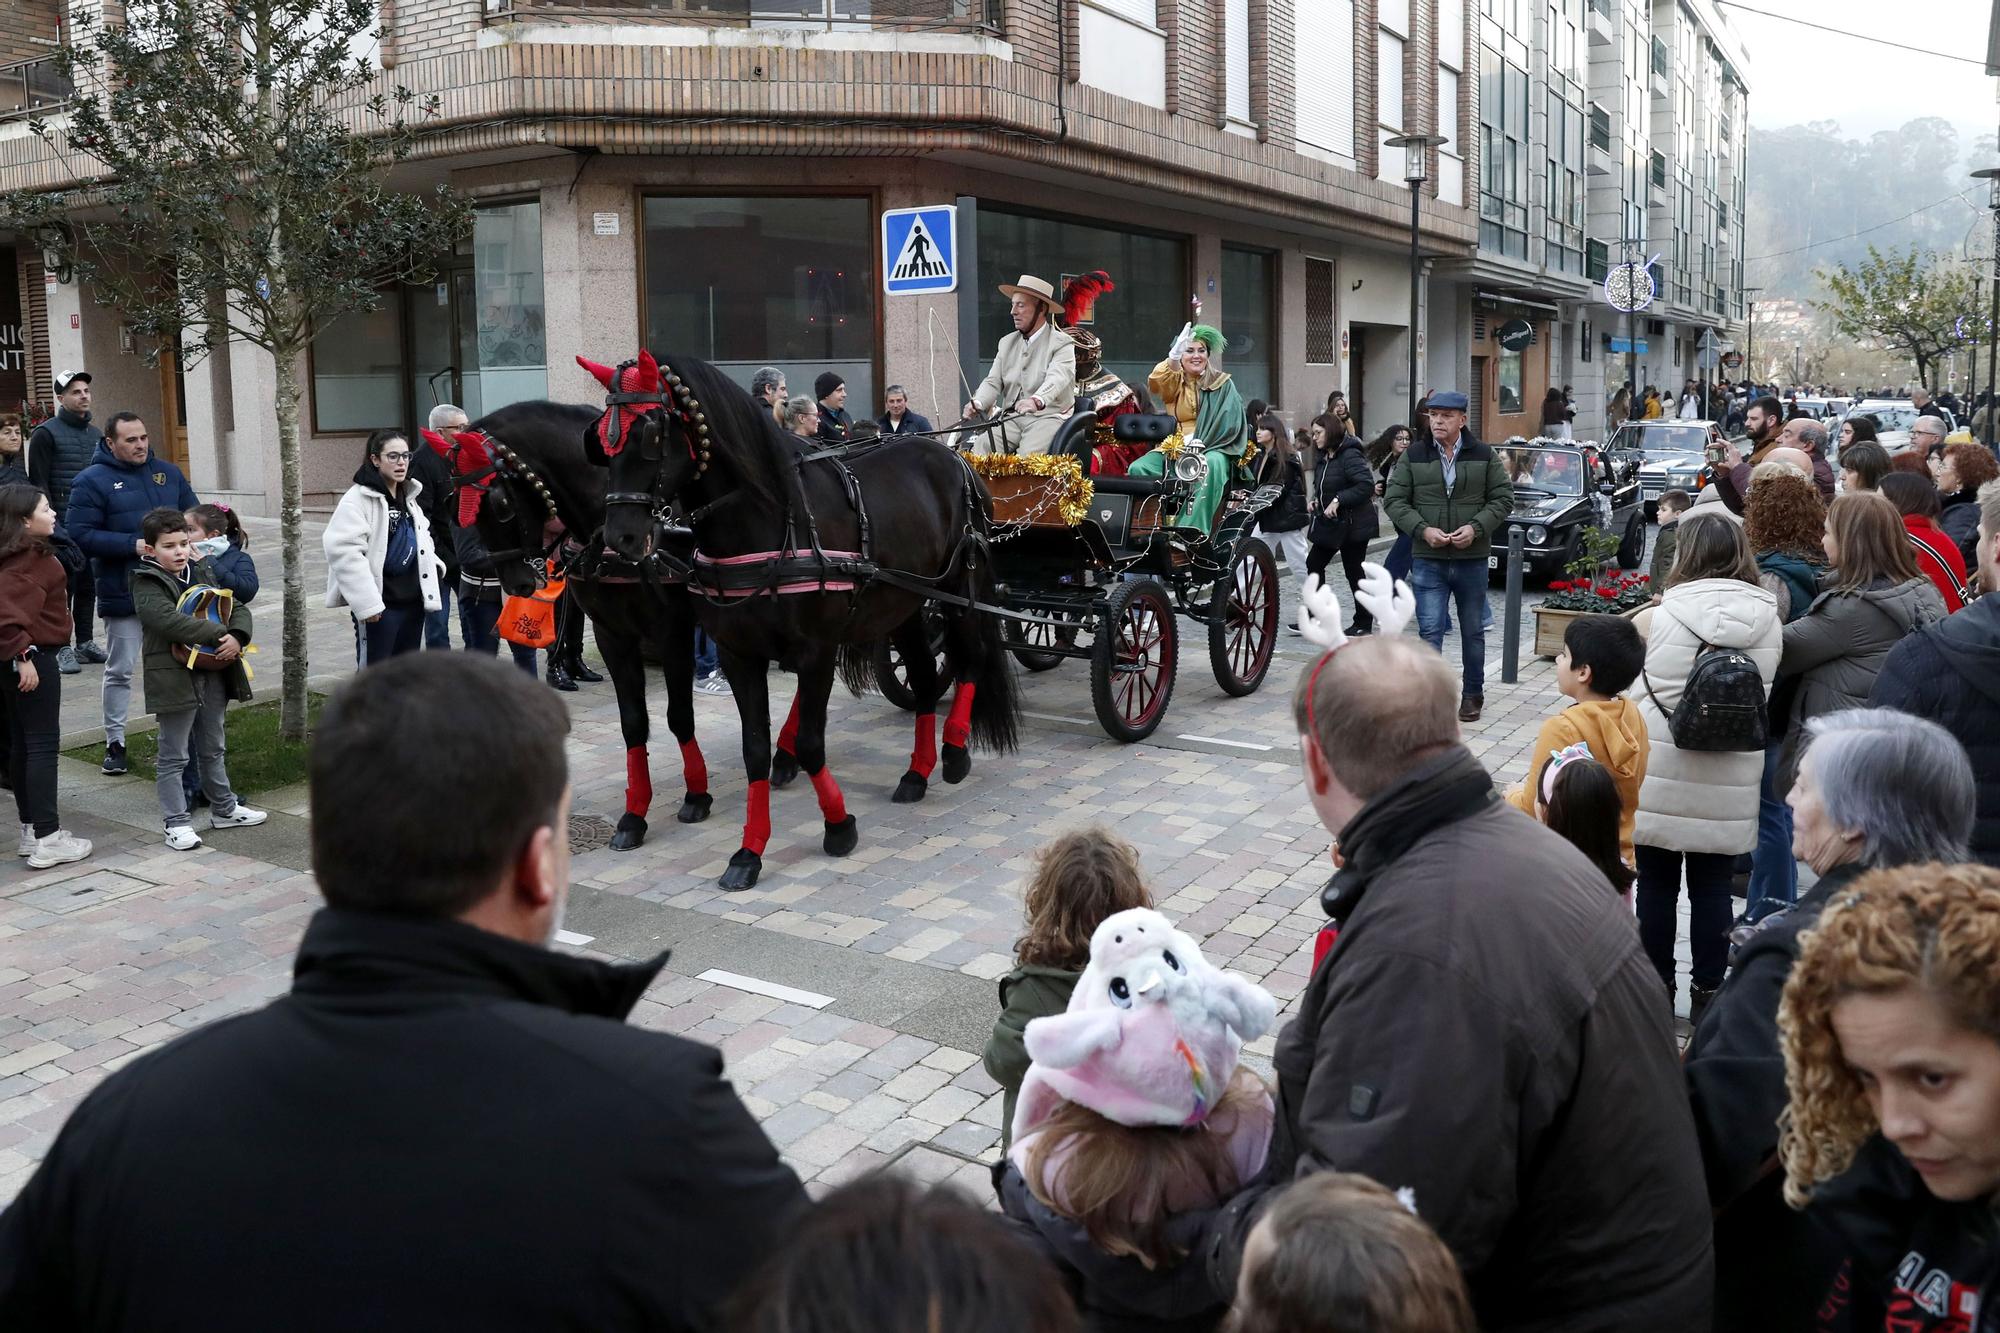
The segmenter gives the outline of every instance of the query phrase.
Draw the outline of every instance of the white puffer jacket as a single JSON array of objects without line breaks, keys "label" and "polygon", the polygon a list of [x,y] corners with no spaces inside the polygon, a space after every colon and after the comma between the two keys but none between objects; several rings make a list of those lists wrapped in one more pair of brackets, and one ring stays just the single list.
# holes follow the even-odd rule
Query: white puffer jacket
[{"label": "white puffer jacket", "polygon": [[1772,593],[1734,578],[1701,579],[1670,588],[1651,615],[1644,674],[1630,691],[1645,720],[1650,748],[1633,837],[1635,844],[1684,852],[1739,854],[1755,848],[1763,752],[1685,752],[1674,746],[1668,722],[1703,645],[1744,650],[1756,664],[1768,692],[1782,654],[1783,629]]},{"label": "white puffer jacket", "polygon": [[[382,571],[386,556],[390,510],[389,498],[379,488],[357,482],[339,500],[323,535],[323,549],[328,563],[326,602],[327,607],[349,607],[356,619],[365,620],[384,611]],[[417,570],[425,611],[439,611],[443,605],[439,584],[443,566],[436,554],[428,520],[416,497],[422,492],[422,483],[413,477],[404,482],[408,517],[415,527],[418,545]]]}]

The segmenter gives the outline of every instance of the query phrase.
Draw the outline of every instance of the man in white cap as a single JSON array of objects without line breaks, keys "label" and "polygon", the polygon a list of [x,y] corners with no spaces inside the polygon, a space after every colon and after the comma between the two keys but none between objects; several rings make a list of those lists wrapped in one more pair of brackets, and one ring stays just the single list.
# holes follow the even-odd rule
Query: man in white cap
[{"label": "man in white cap", "polygon": [[1063,309],[1052,285],[1032,275],[1023,275],[1016,284],[1001,284],[999,290],[1010,298],[1010,311],[1015,331],[1001,340],[991,369],[963,410],[966,419],[985,418],[998,408],[1017,414],[1004,425],[975,437],[975,452],[1035,454],[1046,453],[1059,427],[1072,412],[1076,383],[1075,343],[1069,334],[1054,324],[1054,316]]}]

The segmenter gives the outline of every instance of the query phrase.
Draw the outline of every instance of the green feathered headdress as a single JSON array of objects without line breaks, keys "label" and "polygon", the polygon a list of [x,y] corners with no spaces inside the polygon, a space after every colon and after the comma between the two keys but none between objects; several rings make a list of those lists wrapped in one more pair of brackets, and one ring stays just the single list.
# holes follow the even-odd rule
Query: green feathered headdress
[{"label": "green feathered headdress", "polygon": [[1197,324],[1192,327],[1189,333],[1190,341],[1203,343],[1212,355],[1220,355],[1227,350],[1227,340],[1221,332],[1212,326]]}]

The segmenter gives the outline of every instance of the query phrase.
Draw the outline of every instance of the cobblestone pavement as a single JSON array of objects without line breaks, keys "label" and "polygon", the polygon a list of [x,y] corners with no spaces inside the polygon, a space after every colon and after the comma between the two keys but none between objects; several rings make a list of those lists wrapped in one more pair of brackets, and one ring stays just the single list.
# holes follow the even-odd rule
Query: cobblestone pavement
[{"label": "cobblestone pavement", "polygon": [[[1137,844],[1161,909],[1199,939],[1211,960],[1261,981],[1289,1008],[1305,983],[1329,844],[1301,793],[1288,694],[1311,653],[1301,639],[1283,636],[1266,687],[1245,699],[1226,698],[1209,675],[1204,634],[1183,620],[1179,681],[1166,721],[1149,743],[1118,745],[1093,723],[1085,663],[1023,678],[1028,716],[1018,754],[978,757],[971,778],[907,807],[888,802],[910,749],[910,719],[877,696],[835,696],[829,758],[860,824],[860,847],[840,860],[820,852],[821,817],[803,780],[773,795],[773,831],[759,886],[725,895],[713,883],[738,843],[743,793],[731,700],[696,697],[717,803],[708,823],[676,825],[677,763],[663,725],[654,749],[659,795],[647,844],[624,854],[601,846],[623,805],[623,757],[608,683],[571,696],[576,856],[565,946],[611,958],[644,958],[670,947],[673,959],[633,1021],[720,1045],[738,1090],[815,1193],[893,1159],[925,1179],[954,1178],[978,1190],[998,1149],[1000,1096],[978,1060],[1020,925],[1021,886],[1033,852],[1057,831],[1100,821]],[[16,861],[0,868],[0,1202],[14,1196],[76,1101],[108,1071],[191,1028],[262,1003],[285,989],[299,931],[319,901],[306,864],[304,793],[292,789],[259,798],[277,813],[264,828],[217,832],[200,851],[179,855],[161,846],[149,785],[64,760],[65,818],[99,846],[89,861],[35,874]],[[1502,685],[1498,627],[1490,638],[1485,716],[1467,740],[1503,783],[1520,779],[1534,729],[1555,704],[1550,664],[1529,658],[1527,623],[1519,683]],[[345,621],[315,610],[316,667],[337,669]],[[773,675],[774,712],[790,694],[790,679]],[[1251,1047],[1253,1061],[1269,1057],[1269,1037]]]}]

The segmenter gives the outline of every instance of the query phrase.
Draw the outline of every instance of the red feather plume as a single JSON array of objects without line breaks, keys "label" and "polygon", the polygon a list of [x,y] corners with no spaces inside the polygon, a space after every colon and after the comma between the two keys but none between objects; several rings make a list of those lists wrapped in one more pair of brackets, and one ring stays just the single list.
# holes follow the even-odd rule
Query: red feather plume
[{"label": "red feather plume", "polygon": [[1091,315],[1095,300],[1101,295],[1116,289],[1106,270],[1098,270],[1074,277],[1066,285],[1063,292],[1064,322],[1070,325],[1078,324]]}]

